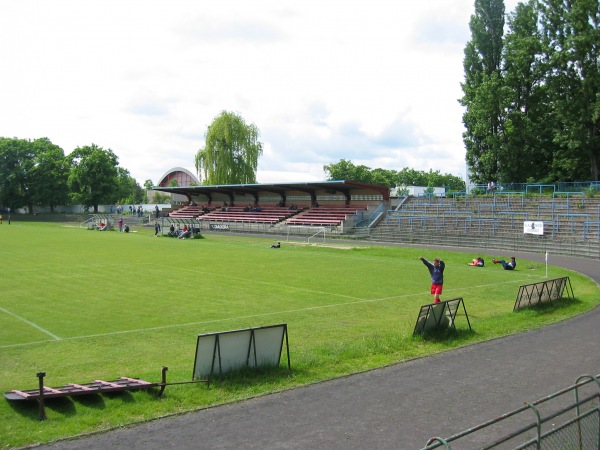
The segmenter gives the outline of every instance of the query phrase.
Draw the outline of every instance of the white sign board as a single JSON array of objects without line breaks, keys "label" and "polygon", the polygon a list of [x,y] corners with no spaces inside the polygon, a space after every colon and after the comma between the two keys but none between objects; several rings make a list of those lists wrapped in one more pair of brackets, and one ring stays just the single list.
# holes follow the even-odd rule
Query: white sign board
[{"label": "white sign board", "polygon": [[544,222],[540,221],[524,221],[524,234],[544,235]]},{"label": "white sign board", "polygon": [[[198,335],[193,378],[198,379],[215,374],[221,374],[237,370],[246,367],[254,368],[262,366],[279,366],[284,339],[285,337],[287,343],[287,324],[278,325]],[[288,368],[289,366],[289,349],[288,351]]]}]

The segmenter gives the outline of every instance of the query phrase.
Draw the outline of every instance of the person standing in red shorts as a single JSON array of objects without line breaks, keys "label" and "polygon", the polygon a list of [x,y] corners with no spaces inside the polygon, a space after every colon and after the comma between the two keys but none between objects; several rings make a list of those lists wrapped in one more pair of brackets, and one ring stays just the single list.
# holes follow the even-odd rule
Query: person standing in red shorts
[{"label": "person standing in red shorts", "polygon": [[443,284],[443,274],[445,267],[445,263],[439,258],[434,258],[433,263],[421,256],[419,258],[428,269],[431,276],[431,294],[434,295],[434,303],[440,303],[440,295],[442,294]]}]

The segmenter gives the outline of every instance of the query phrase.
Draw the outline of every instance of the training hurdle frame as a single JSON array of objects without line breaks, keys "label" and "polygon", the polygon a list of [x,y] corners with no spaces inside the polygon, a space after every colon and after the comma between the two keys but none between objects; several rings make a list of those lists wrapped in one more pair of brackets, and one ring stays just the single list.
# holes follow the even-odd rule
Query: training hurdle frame
[{"label": "training hurdle frame", "polygon": [[568,276],[544,281],[520,286],[513,309],[515,312],[523,308],[532,307],[542,303],[546,303],[554,301],[561,300],[566,289],[568,296],[570,289],[570,294],[569,298],[574,298],[573,290],[570,282],[570,278]]},{"label": "training hurdle frame", "polygon": [[210,379],[216,371],[220,375],[245,368],[254,368],[267,366],[278,367],[280,363],[284,340],[286,345],[288,370],[291,370],[287,324],[267,326],[198,335],[192,379],[198,379],[206,375]]},{"label": "training hurdle frame", "polygon": [[460,306],[462,305],[463,309],[470,331],[472,330],[464,302],[462,298],[453,299],[425,305],[421,306],[413,332],[413,336],[419,334],[421,335],[429,331],[436,329],[451,328],[456,332],[455,321]]}]

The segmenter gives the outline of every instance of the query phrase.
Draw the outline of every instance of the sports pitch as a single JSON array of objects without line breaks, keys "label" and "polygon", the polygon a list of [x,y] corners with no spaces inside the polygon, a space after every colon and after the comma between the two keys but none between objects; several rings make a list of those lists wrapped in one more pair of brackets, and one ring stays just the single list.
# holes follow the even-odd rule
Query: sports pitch
[{"label": "sports pitch", "polygon": [[[465,265],[476,255],[422,249],[344,244],[331,247],[282,242],[282,249],[271,249],[272,240],[211,234],[202,239],[184,240],[153,236],[153,229],[138,229],[136,233],[100,232],[59,224],[13,222],[0,226],[0,256],[2,260],[2,295],[0,299],[0,386],[3,391],[37,388],[36,372],[45,371],[47,386],[129,376],[158,382],[162,365],[169,366],[168,381],[191,380],[197,334],[285,323],[288,327],[292,372],[283,369],[256,374],[245,373],[215,381],[208,389],[204,384],[168,386],[162,399],[149,392],[61,399],[47,403],[48,421],[38,422],[36,403],[0,401],[0,447],[22,446],[113,427],[226,402],[369,369],[503,335],[538,327],[590,309],[599,301],[600,288],[587,277],[550,265],[549,279],[569,275],[576,299],[551,308],[511,312],[519,286],[546,279],[545,265],[519,260],[518,270],[510,273],[491,263],[492,258],[506,255],[484,255],[486,267],[476,268]],[[420,306],[431,302],[429,273],[417,256],[440,256],[446,263],[443,300],[462,296],[474,331],[469,333],[466,319],[460,313],[456,321],[457,333],[425,338],[411,336]]]}]

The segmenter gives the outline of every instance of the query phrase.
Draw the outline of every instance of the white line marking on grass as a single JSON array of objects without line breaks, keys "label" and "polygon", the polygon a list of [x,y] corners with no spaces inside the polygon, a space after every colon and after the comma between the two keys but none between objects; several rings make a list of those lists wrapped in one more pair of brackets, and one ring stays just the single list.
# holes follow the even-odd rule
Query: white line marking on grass
[{"label": "white line marking on grass", "polygon": [[[357,305],[357,304],[381,302],[382,301],[429,295],[429,291],[414,293],[388,297],[383,297],[372,299],[361,299],[337,294],[338,296],[352,299],[356,301],[316,306],[287,310],[283,310],[265,313],[243,316],[225,318],[181,324],[176,324],[132,330],[126,330],[97,334],[64,338],[55,338],[61,341],[72,341],[92,338],[145,332],[187,327],[201,325],[238,320],[245,320],[253,318],[264,317],[323,309],[336,307]],[[476,289],[505,284],[512,284],[524,281],[518,279],[498,283],[449,289],[445,292],[451,292]],[[54,341],[38,341],[32,342],[0,346],[0,348],[7,348],[34,345]],[[328,295],[333,295],[328,293],[303,289],[297,289],[304,291],[320,293]],[[266,282],[264,284],[272,284]]]},{"label": "white line marking on grass", "polygon": [[5,309],[1,307],[0,306],[0,311],[1,311],[18,319],[34,328],[50,336],[55,340],[59,340],[58,341],[62,340],[61,338],[55,335],[49,331],[26,319]]},{"label": "white line marking on grass", "polygon": [[[332,292],[327,292],[309,289],[302,288],[265,281],[231,276],[231,275],[216,273],[211,273],[203,271],[203,275],[207,274],[214,277],[222,277],[231,280],[235,280],[247,283],[256,284],[262,284],[268,286],[272,286],[296,291],[305,292],[351,299],[354,300],[364,300],[358,297]],[[191,269],[181,268],[180,271],[188,271],[193,273],[197,273],[197,271]],[[155,265],[158,267],[162,267],[170,269],[172,267]]]},{"label": "white line marking on grass", "polygon": [[[324,305],[288,310],[284,310],[258,314],[210,320],[180,324],[176,324],[140,329],[118,331],[98,334],[65,338],[59,339],[62,341],[69,341],[100,337],[161,330],[208,324],[236,320],[244,320],[252,318],[263,317],[322,309],[343,306],[355,305],[357,304],[384,301],[395,298],[417,296],[423,295],[423,293],[415,293],[396,297],[390,297],[375,299],[364,299],[352,302]],[[53,341],[39,341],[35,342],[14,344],[4,346],[0,346],[0,348],[5,348],[32,345],[42,343],[51,342]]]}]

